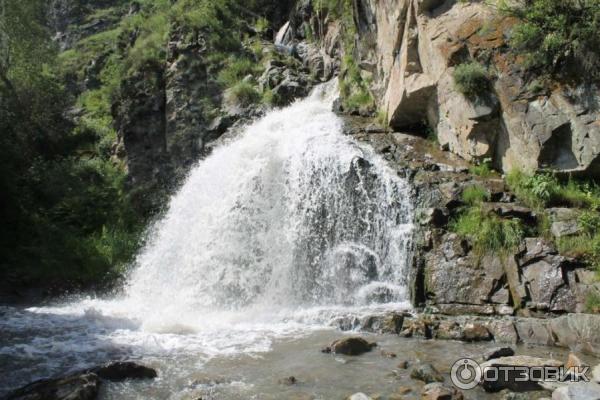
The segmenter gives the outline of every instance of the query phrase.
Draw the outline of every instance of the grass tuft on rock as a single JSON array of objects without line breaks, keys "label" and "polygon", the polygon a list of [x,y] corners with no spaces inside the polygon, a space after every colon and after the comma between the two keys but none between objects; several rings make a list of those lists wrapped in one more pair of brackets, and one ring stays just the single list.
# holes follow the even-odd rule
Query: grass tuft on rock
[{"label": "grass tuft on rock", "polygon": [[472,205],[470,206],[476,205],[489,200],[490,196],[488,192],[484,187],[477,185],[471,185],[464,189],[461,197],[463,201],[467,204]]},{"label": "grass tuft on rock", "polygon": [[505,253],[518,247],[523,239],[524,235],[524,230],[521,221],[517,219],[503,219],[492,213],[485,212],[480,206],[475,206],[468,209],[464,212],[455,220],[450,225],[451,230],[471,242],[476,253],[482,255],[488,252],[498,252]]},{"label": "grass tuft on rock", "polygon": [[233,86],[229,91],[229,96],[231,96],[231,99],[235,101],[244,106],[247,106],[259,102],[261,99],[261,95],[250,82],[242,81]]},{"label": "grass tuft on rock", "polygon": [[489,78],[488,73],[485,67],[477,62],[468,62],[456,66],[453,72],[453,77],[456,89],[467,97],[475,97],[484,93],[489,89]]}]

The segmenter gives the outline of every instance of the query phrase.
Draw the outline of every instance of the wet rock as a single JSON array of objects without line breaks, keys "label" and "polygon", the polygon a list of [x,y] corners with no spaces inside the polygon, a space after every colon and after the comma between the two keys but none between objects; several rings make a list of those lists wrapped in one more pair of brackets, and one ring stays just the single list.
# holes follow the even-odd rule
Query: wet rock
[{"label": "wet rock", "polygon": [[402,332],[399,334],[404,337],[417,337],[432,338],[432,328],[433,322],[429,316],[420,315],[415,318],[406,319],[404,323]]},{"label": "wet rock", "polygon": [[583,366],[585,365],[578,356],[573,353],[569,353],[567,360],[564,367],[568,369],[571,368]]},{"label": "wet rock", "polygon": [[325,353],[343,354],[345,355],[356,356],[371,351],[372,348],[376,346],[376,343],[372,342],[369,342],[362,338],[358,337],[348,337],[350,338],[345,338],[334,341],[330,346],[324,347],[321,351]]},{"label": "wet rock", "polygon": [[100,378],[116,382],[128,379],[152,379],[157,377],[157,373],[154,369],[132,362],[114,362],[96,367],[88,371],[97,374]]},{"label": "wet rock", "polygon": [[397,356],[397,354],[396,353],[384,350],[383,349],[380,353],[383,357],[388,358],[396,358]]},{"label": "wet rock", "polygon": [[372,398],[363,393],[359,392],[347,397],[346,400],[372,400]]},{"label": "wet rock", "polygon": [[427,383],[439,382],[443,382],[444,380],[443,376],[430,364],[426,363],[421,363],[412,368],[410,375],[411,378],[417,380]]},{"label": "wet rock", "polygon": [[515,344],[519,341],[519,337],[515,328],[514,324],[511,320],[505,319],[495,320],[488,324],[488,327],[494,338],[497,343],[510,343]]},{"label": "wet rock", "polygon": [[519,339],[525,344],[542,345],[552,346],[554,343],[554,339],[551,331],[549,327],[549,321],[540,319],[530,318],[520,318],[515,321],[515,327],[517,331]]},{"label": "wet rock", "polygon": [[497,347],[495,348],[490,349],[484,353],[483,357],[484,361],[490,361],[488,360],[504,357],[512,356],[516,353],[512,347]]},{"label": "wet rock", "polygon": [[600,400],[600,385],[595,383],[581,382],[577,382],[557,389],[553,392],[552,396],[552,400]]},{"label": "wet rock", "polygon": [[448,221],[448,213],[443,210],[439,208],[428,208],[419,211],[417,215],[417,219],[420,225],[427,226],[425,225],[430,225],[434,227],[441,227],[445,225]]},{"label": "wet rock", "polygon": [[464,334],[459,323],[457,321],[449,320],[445,320],[440,322],[436,331],[435,336],[436,339],[451,340],[462,340]]},{"label": "wet rock", "polygon": [[87,400],[96,399],[99,392],[102,380],[107,380],[117,382],[129,379],[150,379],[155,378],[157,374],[155,370],[132,362],[112,362],[64,377],[53,379],[45,379],[37,381],[13,392],[6,396],[4,400]]},{"label": "wet rock", "polygon": [[[482,386],[488,392],[497,392],[506,389],[516,392],[538,391],[543,389],[537,382],[529,380],[521,379],[520,372],[513,370],[508,370],[507,373],[498,373],[498,379],[493,381],[491,380],[482,380]],[[558,367],[562,366],[562,362],[552,359],[546,359],[528,356],[513,356],[509,357],[504,357],[493,359],[480,365],[484,375],[487,368],[494,367]]]},{"label": "wet rock", "polygon": [[468,323],[464,328],[463,333],[463,337],[465,341],[488,341],[492,339],[492,337],[489,331],[483,324],[477,323]]},{"label": "wet rock", "polygon": [[297,379],[293,376],[289,376],[278,380],[279,384],[285,385],[287,386],[291,386],[297,383]]},{"label": "wet rock", "polygon": [[[531,398],[530,394],[526,393],[520,393],[508,392],[503,395],[502,400],[530,400]],[[542,399],[537,399],[540,400],[544,400]]]},{"label": "wet rock", "polygon": [[424,386],[421,392],[421,400],[462,400],[463,396],[461,392],[453,388],[448,387],[438,382],[434,382],[436,383],[431,383]]},{"label": "wet rock", "polygon": [[586,314],[568,314],[548,321],[548,329],[550,329],[553,337],[558,345],[569,348],[576,348],[581,352],[594,355],[600,355],[600,335],[597,334],[600,332],[600,315]]},{"label": "wet rock", "polygon": [[383,334],[399,334],[402,329],[404,318],[403,314],[395,313],[364,317],[360,322],[360,329],[367,332],[373,332]]},{"label": "wet rock", "polygon": [[600,383],[600,365],[596,365],[592,370],[592,381],[597,382],[595,383]]},{"label": "wet rock", "polygon": [[46,379],[35,382],[13,392],[7,395],[4,399],[7,400],[93,400],[97,398],[99,391],[101,382],[99,376],[93,373],[77,374],[68,377],[56,379]]}]

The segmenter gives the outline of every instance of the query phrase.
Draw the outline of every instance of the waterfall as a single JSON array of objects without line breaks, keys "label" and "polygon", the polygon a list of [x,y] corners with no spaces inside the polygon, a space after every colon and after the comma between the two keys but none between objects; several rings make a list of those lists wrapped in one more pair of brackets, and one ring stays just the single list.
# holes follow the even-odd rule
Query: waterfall
[{"label": "waterfall", "polygon": [[177,194],[173,196],[164,217],[150,229],[147,243],[136,259],[123,294],[118,297],[74,299],[50,306],[19,309],[0,307],[0,327],[5,341],[0,350],[0,392],[31,380],[95,365],[110,359],[134,358],[160,364],[167,377],[156,384],[166,392],[180,389],[179,376],[185,377],[213,358],[268,351],[276,340],[301,336],[327,327],[333,319],[347,313],[371,313],[374,309],[408,307],[407,270],[413,215],[407,184],[372,149],[343,134],[343,121],[330,110],[337,89],[331,83],[317,88],[311,96],[283,109],[272,110],[259,120],[242,129],[236,137],[216,148],[212,154],[195,166]]},{"label": "waterfall", "polygon": [[172,199],[166,216],[152,230],[149,242],[137,259],[127,290],[130,299],[141,304],[151,303],[152,314],[158,310],[179,315],[188,311],[198,314],[220,310],[266,309],[337,305],[352,306],[407,301],[406,267],[412,223],[412,211],[406,182],[389,169],[378,155],[342,132],[342,121],[330,110],[335,87],[330,84],[317,88],[310,97],[284,109],[274,110],[244,130],[236,140],[217,149],[193,169],[182,188]]}]

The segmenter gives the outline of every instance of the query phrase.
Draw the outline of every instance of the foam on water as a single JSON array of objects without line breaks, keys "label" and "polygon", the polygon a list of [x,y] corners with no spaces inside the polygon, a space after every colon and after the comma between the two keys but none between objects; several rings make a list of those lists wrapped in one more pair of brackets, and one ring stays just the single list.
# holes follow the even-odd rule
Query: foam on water
[{"label": "foam on water", "polygon": [[151,229],[147,246],[139,253],[122,297],[110,299],[84,299],[54,306],[21,310],[1,308],[0,360],[6,361],[7,377],[26,376],[28,380],[86,366],[110,358],[174,357],[178,354],[194,354],[199,365],[210,357],[268,351],[273,340],[317,330],[341,314],[365,312],[372,309],[408,307],[406,274],[413,215],[406,182],[386,166],[380,157],[342,133],[342,121],[330,111],[336,89],[331,84],[320,87],[310,97],[281,110],[274,110],[248,127],[236,139],[220,147],[193,169],[183,187],[172,199],[166,216]]}]

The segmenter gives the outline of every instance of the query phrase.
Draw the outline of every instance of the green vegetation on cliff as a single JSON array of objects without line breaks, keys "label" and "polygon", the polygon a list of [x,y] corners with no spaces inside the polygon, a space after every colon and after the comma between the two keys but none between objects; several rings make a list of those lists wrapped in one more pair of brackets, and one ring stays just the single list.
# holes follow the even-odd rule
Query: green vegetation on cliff
[{"label": "green vegetation on cliff", "polygon": [[527,66],[545,72],[562,75],[566,78],[599,79],[600,51],[600,0],[527,0],[520,6],[508,6],[503,3],[502,8],[508,13],[523,21],[514,27],[510,42],[511,47],[523,55]]},{"label": "green vegetation on cliff", "polygon": [[[256,68],[252,52],[241,46],[246,26],[258,23],[264,30],[267,19],[275,7],[266,0],[256,0],[240,3],[233,0],[108,0],[98,3],[80,0],[66,2],[75,15],[66,29],[73,39],[61,53],[48,20],[52,4],[42,0],[1,2],[0,14],[0,160],[5,167],[0,180],[0,211],[3,223],[0,229],[0,249],[4,255],[0,265],[0,278],[5,282],[63,286],[96,284],[117,277],[131,260],[139,246],[141,234],[152,210],[139,204],[150,195],[129,181],[124,159],[122,138],[117,137],[115,114],[123,111],[115,108],[123,94],[124,84],[136,76],[144,77],[144,71],[156,71],[165,75],[170,39],[174,34],[186,44],[197,44],[211,49],[207,62],[207,72],[217,88],[234,87],[237,95],[256,102],[261,96],[242,87],[243,73]],[[241,55],[244,65],[231,65],[231,54]],[[206,103],[212,102],[211,93],[206,93]]]},{"label": "green vegetation on cliff", "polygon": [[[538,234],[550,238],[554,237],[550,231],[550,219],[546,207],[571,207],[579,210],[577,221],[579,231],[575,234],[562,236],[556,239],[556,244],[560,253],[565,255],[583,260],[596,271],[600,280],[600,187],[594,183],[586,180],[582,181],[571,179],[566,182],[562,182],[550,174],[529,174],[519,170],[513,170],[507,176],[507,183],[519,200],[536,211],[539,219]],[[600,299],[589,297],[588,302],[588,310],[593,311],[600,311]]]},{"label": "green vegetation on cliff", "polygon": [[455,220],[451,222],[450,229],[462,237],[470,240],[473,245],[475,251],[478,255],[482,255],[488,252],[504,252],[514,249],[519,246],[525,234],[524,229],[521,223],[518,219],[508,219],[500,218],[492,212],[485,209],[482,203],[489,200],[489,194],[485,188],[477,185],[471,185],[464,189],[462,196],[462,201],[467,205]]},{"label": "green vegetation on cliff", "polygon": [[[82,284],[101,281],[107,274],[116,273],[131,257],[136,248],[140,226],[128,200],[125,187],[125,172],[121,164],[110,159],[109,141],[114,143],[115,133],[106,117],[106,89],[98,89],[88,93],[76,103],[81,109],[74,125],[63,115],[72,106],[61,69],[61,61],[71,65],[77,60],[67,54],[60,58],[45,23],[45,1],[32,0],[25,2],[3,2],[0,30],[2,37],[0,76],[0,159],[4,167],[0,181],[2,224],[0,231],[0,248],[4,255],[0,268],[3,278],[10,276],[18,280],[54,283],[58,280]],[[99,37],[87,44],[95,50],[103,46],[99,43],[106,37]],[[112,78],[107,70],[100,79],[108,85]]]}]

